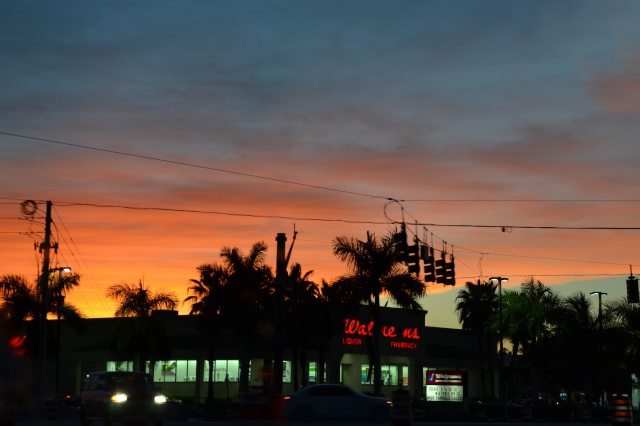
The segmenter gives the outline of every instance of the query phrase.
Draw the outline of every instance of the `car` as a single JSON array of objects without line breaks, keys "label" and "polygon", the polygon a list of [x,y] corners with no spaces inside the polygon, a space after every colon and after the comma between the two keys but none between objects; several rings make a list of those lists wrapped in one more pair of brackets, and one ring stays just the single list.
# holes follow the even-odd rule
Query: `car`
[{"label": "car", "polygon": [[80,404],[79,408],[81,425],[88,426],[94,421],[102,421],[105,426],[109,426],[114,422],[135,423],[152,422],[157,426],[161,426],[167,417],[167,398],[155,385],[152,378],[149,374],[140,372],[112,371],[103,371],[88,374],[80,398]]},{"label": "car", "polygon": [[303,388],[283,398],[283,416],[288,419],[293,419],[305,422],[316,420],[366,420],[383,423],[389,421],[392,402],[384,397],[367,395],[348,386],[341,384],[315,384]]}]

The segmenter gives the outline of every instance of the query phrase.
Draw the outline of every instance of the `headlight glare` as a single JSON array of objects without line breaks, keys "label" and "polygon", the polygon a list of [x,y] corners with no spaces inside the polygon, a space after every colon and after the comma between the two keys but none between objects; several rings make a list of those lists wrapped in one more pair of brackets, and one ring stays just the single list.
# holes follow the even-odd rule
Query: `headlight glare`
[{"label": "headlight glare", "polygon": [[167,397],[164,395],[156,395],[154,398],[154,402],[160,404],[166,403],[167,401]]},{"label": "headlight glare", "polygon": [[118,393],[120,394],[115,394],[111,396],[111,401],[115,403],[122,403],[127,401],[127,395],[122,393]]}]

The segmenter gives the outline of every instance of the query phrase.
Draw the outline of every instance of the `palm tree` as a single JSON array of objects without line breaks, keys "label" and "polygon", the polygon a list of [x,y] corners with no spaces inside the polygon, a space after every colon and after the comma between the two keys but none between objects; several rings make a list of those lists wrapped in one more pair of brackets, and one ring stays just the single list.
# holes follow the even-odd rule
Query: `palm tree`
[{"label": "palm tree", "polygon": [[[463,330],[470,330],[476,334],[478,346],[478,359],[480,366],[480,373],[481,385],[483,396],[486,396],[487,387],[485,370],[486,371],[488,340],[496,334],[490,328],[491,320],[495,315],[498,310],[499,303],[496,293],[497,285],[490,281],[486,282],[478,280],[477,283],[467,282],[464,289],[460,290],[456,298],[456,303],[455,310]],[[489,361],[490,369],[493,364]],[[493,392],[495,387],[491,386]]]},{"label": "palm tree", "polygon": [[380,335],[380,295],[388,295],[401,307],[419,310],[423,308],[415,299],[424,296],[426,291],[424,283],[416,276],[407,272],[406,268],[402,263],[400,244],[391,233],[378,239],[374,233],[367,232],[367,239],[363,241],[350,237],[336,237],[333,242],[333,252],[341,261],[346,262],[352,272],[337,279],[338,285],[345,285],[353,290],[357,300],[365,302],[371,306],[374,324],[373,335],[373,357],[372,361],[374,372],[374,394],[381,394]]},{"label": "palm tree", "polygon": [[[521,369],[522,349],[528,340],[529,334],[528,329],[529,325],[527,321],[530,308],[529,303],[525,296],[519,290],[505,290],[503,293],[503,337],[511,342],[512,350],[512,354],[507,377],[509,385],[506,390],[507,394],[507,400],[513,399],[521,377],[518,373]],[[493,318],[492,322],[494,328],[497,329],[498,319]]]},{"label": "palm tree", "polygon": [[[192,285],[188,289],[189,296],[184,299],[183,303],[191,303],[191,308],[189,314],[196,316],[196,325],[207,338],[208,348],[207,360],[209,367],[208,371],[207,404],[212,405],[214,396],[213,382],[215,342],[221,328],[220,312],[225,302],[224,297],[225,288],[228,282],[227,272],[223,266],[215,263],[201,265],[197,269],[200,274],[200,278],[191,280]],[[195,389],[199,396],[199,386]]]},{"label": "palm tree", "polygon": [[[303,274],[301,264],[295,263],[291,268],[285,288],[285,312],[286,318],[285,323],[292,353],[292,365],[294,390],[297,390],[300,382],[298,372],[302,373],[302,387],[306,387],[308,380],[308,374],[306,374],[306,353],[309,345],[310,327],[316,317],[315,313],[318,309],[320,293],[318,285],[309,279],[314,271],[308,271]],[[311,335],[315,335],[311,330]]]},{"label": "palm tree", "polygon": [[548,337],[549,344],[543,354],[543,360],[547,361],[544,369],[558,382],[563,384],[570,391],[574,389],[584,389],[589,393],[593,385],[601,381],[594,382],[594,374],[599,375],[601,371],[601,360],[599,347],[602,336],[598,327],[598,318],[592,311],[592,302],[584,293],[580,292],[559,300],[559,304],[548,316],[549,327],[552,334]]},{"label": "palm tree", "polygon": [[521,292],[524,298],[527,300],[528,312],[523,318],[525,322],[528,333],[528,338],[523,347],[523,354],[528,358],[531,368],[531,374],[532,394],[537,395],[540,390],[540,369],[545,340],[548,336],[550,331],[550,320],[560,305],[560,298],[541,282],[533,277],[528,277],[521,285]]},{"label": "palm tree", "polygon": [[271,268],[264,263],[268,246],[263,242],[256,242],[245,257],[239,248],[224,247],[220,253],[227,276],[228,283],[225,287],[225,303],[221,309],[221,315],[224,322],[240,339],[240,392],[248,392],[249,384],[249,372],[250,344],[256,337],[256,332],[260,322],[268,322],[272,320],[270,307],[273,293],[273,285],[274,277]]},{"label": "palm tree", "polygon": [[[603,336],[604,340],[602,344],[604,363],[607,368],[606,375],[609,380],[609,389],[613,390],[617,388],[624,389],[630,389],[629,377],[633,374],[640,378],[640,309],[634,304],[630,304],[625,297],[604,303],[605,308],[603,315],[605,322],[605,332]],[[637,378],[634,387],[638,387]]]},{"label": "palm tree", "polygon": [[[27,320],[27,340],[32,345],[36,343],[38,330],[36,323],[42,309],[39,281],[32,283],[24,276],[11,274],[0,277],[0,321],[14,333]],[[48,297],[47,314],[56,314],[62,319],[69,320],[76,328],[80,329],[80,319],[84,316],[78,308],[60,297]],[[64,291],[68,291],[79,284],[80,276],[76,274],[71,274],[59,279],[50,274],[48,282],[48,294],[59,295]]]},{"label": "palm tree", "polygon": [[161,291],[154,293],[140,281],[138,285],[126,283],[114,284],[107,289],[106,296],[118,302],[118,306],[115,312],[115,317],[126,317],[131,320],[121,322],[114,330],[112,345],[117,357],[134,357],[134,370],[145,372],[146,361],[154,361],[167,357],[167,348],[162,346],[162,337],[166,334],[163,325],[153,318],[151,313],[155,310],[164,309],[175,310],[179,302],[174,293]]},{"label": "palm tree", "polygon": [[[358,315],[361,304],[359,299],[355,295],[354,289],[350,288],[348,284],[342,281],[337,281],[331,284],[322,279],[319,297],[315,306],[317,310],[310,313],[310,325],[312,332],[316,338],[314,340],[318,352],[317,383],[324,383],[325,375],[325,361],[328,348],[334,337],[344,332],[344,322],[345,318],[353,317]],[[337,375],[333,380],[338,381]]]}]

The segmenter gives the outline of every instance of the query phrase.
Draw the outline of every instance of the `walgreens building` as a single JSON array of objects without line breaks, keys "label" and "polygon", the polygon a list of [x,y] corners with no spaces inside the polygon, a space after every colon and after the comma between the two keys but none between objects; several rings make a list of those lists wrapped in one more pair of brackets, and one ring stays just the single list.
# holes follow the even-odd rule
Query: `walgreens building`
[{"label": "walgreens building", "polygon": [[[432,327],[427,326],[426,312],[384,307],[381,311],[381,364],[382,392],[389,397],[401,382],[414,396],[422,395],[429,401],[462,402],[465,398],[482,395],[476,336],[464,330]],[[301,384],[319,383],[320,361],[324,364],[324,382],[345,384],[366,392],[373,392],[373,371],[371,364],[373,324],[368,307],[363,307],[357,316],[343,318],[344,330],[333,338],[323,354],[310,350],[300,356],[294,368],[291,349],[284,347],[283,376],[283,392],[288,393],[294,391],[294,377]],[[205,400],[209,380],[208,341],[196,328],[193,316],[179,315],[177,311],[158,311],[153,314],[163,323],[167,333],[163,345],[166,359],[159,360],[146,368],[168,395],[192,396],[198,403]],[[57,388],[62,392],[79,394],[84,376],[93,371],[133,369],[133,361],[115,360],[111,342],[117,322],[127,318],[85,319],[85,329],[81,332],[68,327],[64,320],[60,323],[60,357],[50,356],[47,361],[47,383],[51,384],[50,394]],[[240,341],[233,336],[225,336],[216,340],[212,375],[214,392],[218,396],[236,397],[239,393],[240,363]],[[251,392],[261,392],[265,377],[265,358],[274,351],[267,341],[258,339],[251,349],[249,384]],[[52,330],[56,329],[56,320],[50,320]],[[300,368],[300,358],[304,367]]]}]

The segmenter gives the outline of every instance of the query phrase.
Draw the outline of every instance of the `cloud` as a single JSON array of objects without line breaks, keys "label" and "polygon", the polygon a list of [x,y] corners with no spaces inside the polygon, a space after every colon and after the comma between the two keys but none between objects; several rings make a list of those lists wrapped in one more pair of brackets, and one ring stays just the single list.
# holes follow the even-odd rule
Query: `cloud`
[{"label": "cloud", "polygon": [[615,114],[626,115],[635,115],[640,113],[640,52],[636,47],[627,54],[620,62],[618,70],[601,73],[590,78],[588,83],[590,91],[601,107],[610,112]]}]

